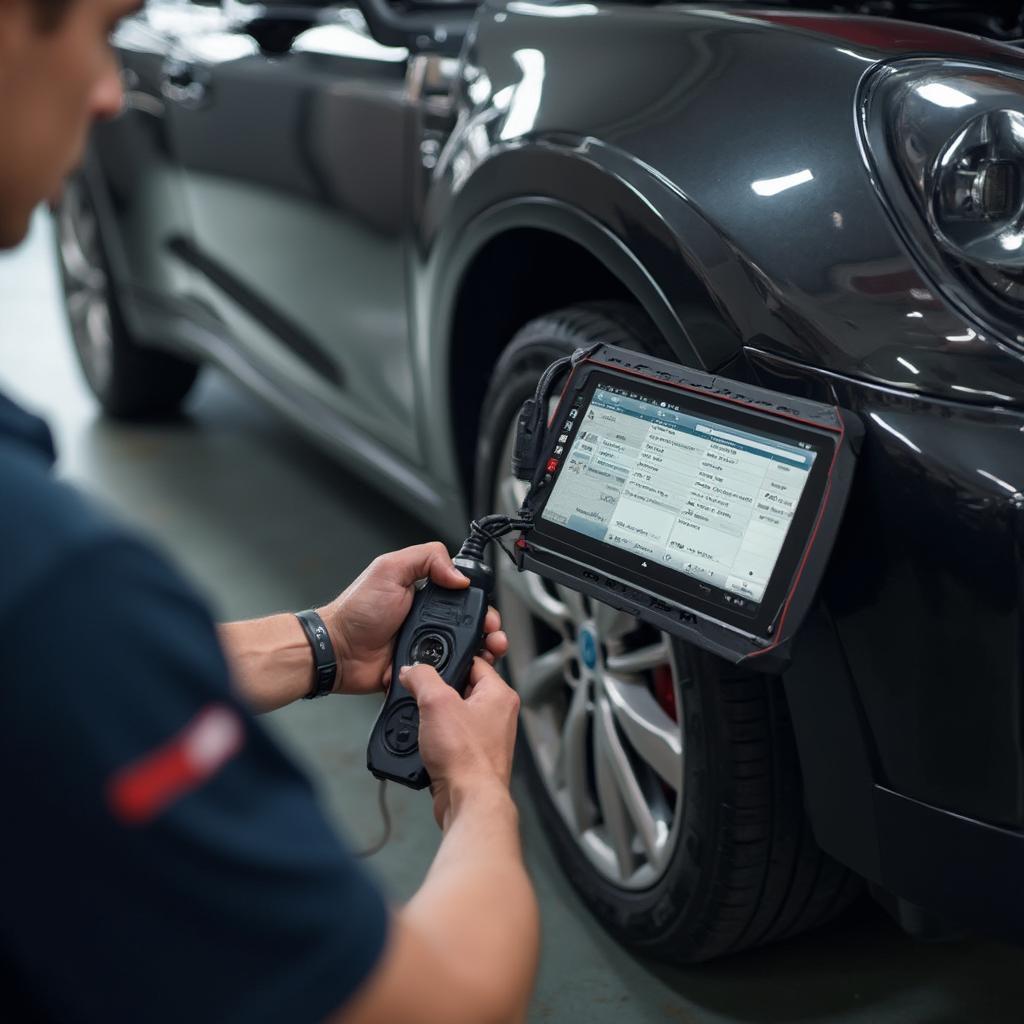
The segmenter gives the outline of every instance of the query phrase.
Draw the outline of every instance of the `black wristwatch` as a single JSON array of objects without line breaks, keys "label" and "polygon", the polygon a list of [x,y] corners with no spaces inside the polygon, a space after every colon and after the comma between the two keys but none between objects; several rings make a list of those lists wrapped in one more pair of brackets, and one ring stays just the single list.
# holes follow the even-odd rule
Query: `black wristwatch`
[{"label": "black wristwatch", "polygon": [[313,683],[309,692],[305,696],[305,700],[325,696],[332,692],[337,674],[337,660],[327,627],[315,609],[294,613],[301,624],[313,651],[315,667]]}]

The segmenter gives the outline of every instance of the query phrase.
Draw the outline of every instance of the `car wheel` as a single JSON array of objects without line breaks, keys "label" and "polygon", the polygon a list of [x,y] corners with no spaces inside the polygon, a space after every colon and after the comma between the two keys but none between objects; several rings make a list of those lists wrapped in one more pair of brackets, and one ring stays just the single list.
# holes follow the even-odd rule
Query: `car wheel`
[{"label": "car wheel", "polygon": [[89,386],[106,413],[117,418],[133,419],[166,416],[177,411],[196,378],[198,365],[160,350],[139,345],[130,338],[121,315],[101,235],[100,222],[84,181],[77,177],[69,181],[55,215],[59,266],[73,343]]},{"label": "car wheel", "polygon": [[[601,922],[621,941],[649,954],[681,962],[700,961],[793,934],[832,918],[858,894],[860,880],[818,849],[803,811],[802,782],[785,700],[779,679],[738,669],[610,607],[530,574],[520,574],[505,558],[497,558],[497,599],[512,645],[504,668],[521,697],[521,740],[531,792],[566,875]],[[666,355],[666,345],[641,311],[615,303],[565,309],[531,322],[520,331],[498,361],[484,404],[476,482],[476,513],[517,510],[527,487],[508,470],[517,411],[547,364],[574,348],[600,341]]]}]

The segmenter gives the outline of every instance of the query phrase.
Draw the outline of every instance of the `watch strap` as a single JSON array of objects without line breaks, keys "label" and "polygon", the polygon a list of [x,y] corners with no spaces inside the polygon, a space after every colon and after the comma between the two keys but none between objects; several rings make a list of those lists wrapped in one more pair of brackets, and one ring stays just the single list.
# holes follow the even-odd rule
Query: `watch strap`
[{"label": "watch strap", "polygon": [[329,633],[320,615],[314,609],[295,613],[304,631],[312,649],[314,657],[314,678],[310,691],[306,695],[306,700],[328,695],[333,690],[337,673],[337,659]]}]

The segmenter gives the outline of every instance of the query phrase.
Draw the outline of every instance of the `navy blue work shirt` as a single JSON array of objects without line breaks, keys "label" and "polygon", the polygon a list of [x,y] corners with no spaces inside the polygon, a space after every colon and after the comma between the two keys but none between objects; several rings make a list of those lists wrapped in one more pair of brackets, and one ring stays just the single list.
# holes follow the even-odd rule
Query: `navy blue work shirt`
[{"label": "navy blue work shirt", "polygon": [[0,395],[0,1019],[147,1024],[317,1023],[343,1004],[372,970],[385,944],[388,917],[384,900],[352,855],[341,846],[317,808],[310,785],[264,733],[229,687],[228,672],[210,615],[191,589],[155,552],[50,474],[54,448],[46,425]]}]

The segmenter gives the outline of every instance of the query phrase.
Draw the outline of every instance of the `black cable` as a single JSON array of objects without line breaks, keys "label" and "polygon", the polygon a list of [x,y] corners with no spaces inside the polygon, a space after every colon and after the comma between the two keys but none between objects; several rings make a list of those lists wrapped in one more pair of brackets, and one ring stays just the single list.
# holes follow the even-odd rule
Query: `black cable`
[{"label": "black cable", "polygon": [[362,859],[375,855],[386,845],[390,838],[392,829],[392,820],[386,800],[386,781],[380,779],[378,791],[378,806],[382,822],[382,833],[378,840],[362,850],[355,853],[356,857]]},{"label": "black cable", "polygon": [[519,411],[511,460],[512,473],[516,478],[530,482],[531,489],[538,486],[543,472],[540,458],[548,424],[550,401],[558,381],[564,371],[573,369],[593,354],[604,343],[595,343],[587,347],[575,350],[571,355],[560,358],[548,366],[538,380],[533,397],[525,400]]},{"label": "black cable", "polygon": [[[527,531],[533,528],[532,518],[521,508],[516,514],[492,514],[471,522],[469,534],[460,548],[459,557],[482,560],[487,546],[493,541],[518,568],[517,558],[500,539],[506,535],[516,531]],[[548,367],[538,382],[535,392],[535,400],[539,415],[546,421],[545,411],[552,387],[563,370],[574,366],[585,359],[600,347],[600,342],[587,348],[577,350],[571,355],[557,361]],[[360,858],[370,857],[380,851],[387,843],[391,834],[391,818],[386,801],[386,784],[381,780],[378,792],[378,799],[383,828],[380,838],[368,847],[355,855]]]},{"label": "black cable", "polygon": [[470,532],[460,549],[459,556],[476,559],[482,559],[487,546],[492,541],[498,542],[503,551],[515,562],[515,556],[500,542],[500,538],[512,532],[531,529],[534,523],[529,519],[518,515],[492,514],[473,521],[470,525]]},{"label": "black cable", "polygon": [[547,416],[542,404],[549,396],[550,391],[557,378],[563,371],[571,366],[573,361],[573,356],[566,356],[557,360],[548,366],[538,381],[535,389],[534,400],[541,412],[542,417],[546,422]]},{"label": "black cable", "polygon": [[[501,548],[514,564],[518,564],[514,555],[501,541],[501,537],[511,532],[532,529],[532,521],[519,515],[493,514],[471,522],[469,535],[460,547],[459,556],[481,560],[487,545],[493,541]],[[392,829],[392,822],[386,799],[386,782],[381,779],[378,791],[378,803],[382,824],[382,831],[380,837],[366,848],[357,852],[355,856],[362,859],[375,855],[386,845],[390,838]]]},{"label": "black cable", "polygon": [[518,563],[515,555],[505,544],[500,538],[494,538],[495,542],[502,551],[503,551],[513,564],[518,570]]},{"label": "black cable", "polygon": [[[498,546],[515,565],[516,563],[515,556],[505,545],[500,539],[503,534],[495,532],[489,529],[482,529],[478,532],[483,536],[476,541],[472,547],[473,552],[478,547],[486,548],[487,543],[494,541]],[[471,553],[470,557],[481,557]]]},{"label": "black cable", "polygon": [[604,342],[599,342],[586,347],[575,350],[571,355],[560,358],[548,366],[539,380],[535,389],[534,400],[542,411],[542,416],[546,423],[547,413],[543,407],[557,378],[565,369],[574,367],[586,359],[602,346]]},{"label": "black cable", "polygon": [[[500,539],[506,535],[516,531],[526,531],[532,529],[533,521],[521,508],[516,514],[492,514],[471,522],[469,533],[458,552],[460,557],[481,560],[488,545],[493,541],[518,568],[516,557]],[[561,371],[587,358],[600,345],[596,344],[586,349],[581,349],[549,366],[538,382],[535,394],[535,399],[540,409],[545,407],[552,387]],[[378,803],[383,826],[380,838],[368,847],[355,855],[360,858],[370,857],[380,851],[387,843],[391,834],[391,818],[386,801],[386,784],[381,780],[378,792]]]}]

